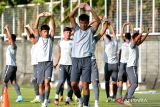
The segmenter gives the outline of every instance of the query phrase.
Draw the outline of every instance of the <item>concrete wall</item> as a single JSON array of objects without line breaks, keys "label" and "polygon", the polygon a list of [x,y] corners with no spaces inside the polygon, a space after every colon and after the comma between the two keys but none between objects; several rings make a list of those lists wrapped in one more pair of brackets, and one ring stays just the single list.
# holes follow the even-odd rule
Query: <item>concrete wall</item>
[{"label": "concrete wall", "polygon": [[[160,57],[160,36],[151,36],[139,47],[140,51],[140,59],[139,64],[140,62],[139,71],[140,72],[141,70],[141,74],[139,73],[139,74],[141,78],[141,83],[146,84],[148,88],[160,88],[160,73],[159,75],[160,69],[160,61],[159,63]],[[17,73],[17,79],[20,84],[26,84],[30,83],[30,79],[32,78],[32,71],[33,73],[32,67],[30,62],[31,62],[30,50],[32,45],[31,44],[29,41],[28,42],[24,36],[22,39],[23,40],[18,40],[16,43],[18,48],[17,49],[17,64],[18,68]],[[100,74],[100,81],[103,81],[104,79],[104,64],[103,59],[104,47],[104,43],[101,39],[97,44],[96,52],[96,56],[99,70]],[[4,42],[2,38],[0,38],[0,74],[1,76],[5,65],[5,54],[6,50],[7,42]],[[57,43],[59,39],[55,39],[54,46],[54,50],[53,54],[54,58],[54,61],[56,61],[56,57]],[[57,79],[57,73],[59,73],[55,69],[54,71],[54,75],[56,81]],[[121,43],[120,41],[119,45],[119,47]]]}]

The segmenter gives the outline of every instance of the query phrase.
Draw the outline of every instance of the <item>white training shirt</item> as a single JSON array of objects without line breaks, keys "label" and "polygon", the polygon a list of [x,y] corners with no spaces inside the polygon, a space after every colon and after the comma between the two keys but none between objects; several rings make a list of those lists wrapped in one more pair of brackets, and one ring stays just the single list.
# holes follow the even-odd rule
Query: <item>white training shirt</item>
[{"label": "white training shirt", "polygon": [[37,43],[33,45],[31,49],[31,64],[33,65],[37,65],[38,64],[37,57],[37,56],[39,52],[37,51],[38,49],[37,50],[38,46],[37,48]]},{"label": "white training shirt", "polygon": [[73,44],[72,53],[72,57],[78,58],[82,58],[87,57],[92,55],[91,49],[92,47],[92,42],[93,36],[95,32],[95,31],[92,27],[88,27],[88,29],[84,30],[86,31],[80,29],[80,27],[78,25],[77,23],[74,29]]},{"label": "white training shirt", "polygon": [[6,54],[6,65],[16,66],[16,54],[17,48],[16,44],[12,44],[14,45],[10,45],[7,47]]},{"label": "white training shirt", "polygon": [[127,63],[129,55],[129,43],[125,42],[123,44],[122,42],[121,49],[121,55],[120,62],[123,63]]},{"label": "white training shirt", "polygon": [[116,38],[112,38],[110,42],[107,37],[104,37],[105,47],[104,60],[105,62],[110,64],[114,64],[118,63],[117,50],[118,52],[118,42]]},{"label": "white training shirt", "polygon": [[53,41],[52,37],[49,36],[48,38],[39,37],[37,46],[38,48],[37,53],[38,51],[37,55],[38,53],[37,57],[38,55],[37,60],[38,62],[53,61],[53,54],[52,56],[53,52],[52,54],[53,48]]},{"label": "white training shirt", "polygon": [[136,66],[137,66],[139,57],[139,51],[138,46],[133,44],[133,39],[131,39],[129,46],[129,57],[127,63],[127,67]]},{"label": "white training shirt", "polygon": [[59,43],[60,52],[61,52],[60,56],[60,60],[59,64],[66,65],[72,65],[71,55],[72,49],[72,40],[65,41],[67,40],[61,40]]}]

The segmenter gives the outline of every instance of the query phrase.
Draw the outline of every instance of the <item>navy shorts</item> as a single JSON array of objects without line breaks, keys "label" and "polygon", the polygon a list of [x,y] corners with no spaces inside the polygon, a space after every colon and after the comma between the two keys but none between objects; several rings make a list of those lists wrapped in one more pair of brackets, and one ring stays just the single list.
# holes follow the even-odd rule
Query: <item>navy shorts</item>
[{"label": "navy shorts", "polygon": [[118,75],[118,81],[121,81],[126,82],[127,80],[127,74],[126,70],[127,66],[127,63],[120,63],[120,65]]}]

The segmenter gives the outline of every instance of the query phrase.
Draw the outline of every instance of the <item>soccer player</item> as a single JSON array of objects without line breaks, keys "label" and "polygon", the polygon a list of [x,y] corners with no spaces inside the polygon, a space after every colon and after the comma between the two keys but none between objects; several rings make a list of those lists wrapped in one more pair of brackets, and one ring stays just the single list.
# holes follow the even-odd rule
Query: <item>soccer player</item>
[{"label": "soccer player", "polygon": [[[48,101],[50,93],[50,83],[52,75],[53,67],[53,55],[52,49],[53,51],[53,44],[55,31],[55,27],[54,16],[50,14],[52,13],[46,12],[42,12],[44,13],[40,13],[37,17],[34,28],[34,33],[37,39],[38,39],[37,43],[37,47],[36,47],[38,52],[37,56],[38,66],[38,75],[37,79],[39,86],[39,92],[41,99],[43,103],[42,103],[41,107],[47,107],[48,103]],[[47,24],[43,24],[41,27],[41,31],[40,34],[38,29],[39,21],[42,17],[46,17],[50,18],[50,28]]]},{"label": "soccer player", "polygon": [[54,66],[56,69],[56,67],[59,63],[58,81],[58,84],[56,88],[56,94],[54,100],[54,104],[57,105],[59,104],[59,94],[61,89],[62,89],[66,79],[67,79],[68,86],[68,90],[66,99],[65,104],[68,105],[70,101],[70,99],[72,96],[72,91],[71,86],[70,77],[72,66],[71,54],[72,50],[72,40],[70,38],[72,30],[71,28],[67,27],[65,27],[63,31],[63,36],[64,36],[63,40],[60,41],[58,45],[58,49],[57,62]]},{"label": "soccer player", "polygon": [[128,89],[127,90],[126,94],[124,98],[124,104],[129,105],[127,106],[132,106],[132,103],[131,105],[130,101],[135,91],[138,86],[138,80],[137,67],[139,56],[139,51],[138,46],[141,45],[148,35],[150,31],[150,30],[149,28],[147,32],[143,37],[142,34],[144,33],[144,29],[142,28],[141,27],[141,31],[139,34],[139,31],[134,32],[133,36],[131,38],[129,45],[129,57],[127,63],[127,71],[126,69],[128,77],[128,78],[130,82],[130,85]]},{"label": "soccer player", "polygon": [[[73,10],[70,14],[70,21],[72,26],[74,30],[73,40],[72,57],[72,67],[71,78],[71,82],[72,88],[79,101],[78,107],[82,107],[84,102],[84,107],[88,107],[89,97],[89,85],[91,81],[91,58],[92,54],[91,50],[92,46],[92,40],[93,36],[97,30],[99,26],[100,22],[100,20],[99,18],[94,11],[89,5],[85,3],[81,3],[73,9]],[[88,26],[89,24],[89,16],[85,14],[81,14],[79,17],[79,26],[75,21],[75,15],[79,8],[91,12],[93,16],[96,21],[92,26]],[[81,93],[79,89],[78,84],[80,79],[80,75],[82,79],[83,93],[83,100],[85,101],[82,101]]]},{"label": "soccer player", "polygon": [[6,63],[5,70],[3,74],[3,82],[2,89],[2,93],[3,95],[4,87],[8,87],[8,85],[7,85],[10,80],[12,85],[13,85],[18,97],[17,96],[16,102],[22,102],[24,100],[21,94],[20,88],[18,84],[17,85],[16,77],[17,67],[16,60],[16,56],[17,46],[15,42],[16,42],[16,36],[15,34],[11,34],[9,30],[8,25],[5,25],[4,29],[6,36],[8,39],[8,44],[9,44],[6,51]]},{"label": "soccer player", "polygon": [[33,72],[34,70],[33,75],[33,79],[31,81],[34,87],[35,95],[37,96],[30,102],[33,103],[38,103],[42,100],[40,100],[39,91],[37,80],[37,76],[38,72],[37,68],[38,64],[37,59],[37,53],[38,53],[36,49],[38,48],[36,48],[37,46],[37,39],[34,35],[34,32],[29,25],[26,25],[25,28],[27,32],[27,34],[29,37],[32,44],[31,53],[31,63],[33,67]]},{"label": "soccer player", "polygon": [[105,76],[105,89],[107,97],[107,102],[110,102],[111,101],[110,92],[110,77],[112,77],[113,94],[113,97],[112,98],[114,102],[116,98],[117,88],[117,84],[118,68],[118,60],[117,53],[118,47],[118,43],[114,30],[113,26],[110,22],[109,27],[109,28],[112,34],[112,37],[108,34],[107,33],[105,37],[104,35],[105,49],[104,57],[105,65],[104,69],[105,73],[104,72]]},{"label": "soccer player", "polygon": [[131,23],[127,22],[128,23],[124,23],[122,27],[121,36],[124,40],[124,43],[122,43],[120,51],[120,65],[118,75],[118,83],[117,81],[118,89],[118,94],[117,98],[120,99],[118,98],[122,98],[122,92],[123,86],[123,82],[126,82],[126,86],[128,86],[129,82],[128,80],[127,82],[127,75],[126,71],[127,63],[129,55],[129,43],[131,38],[131,34],[130,32],[126,32],[124,36],[124,30],[127,25],[131,27],[131,31],[133,31],[133,27]]},{"label": "soccer player", "polygon": [[[91,81],[94,88],[94,94],[95,102],[94,107],[99,107],[99,103],[98,105],[99,99],[99,74],[97,65],[96,61],[95,52],[97,42],[99,41],[101,37],[105,34],[106,30],[108,27],[108,19],[105,18],[100,16],[99,18],[101,19],[102,26],[101,30],[97,35],[93,37],[92,48],[92,54],[91,61],[92,65],[91,70]],[[95,21],[94,19],[90,24],[92,27],[92,25]]]}]

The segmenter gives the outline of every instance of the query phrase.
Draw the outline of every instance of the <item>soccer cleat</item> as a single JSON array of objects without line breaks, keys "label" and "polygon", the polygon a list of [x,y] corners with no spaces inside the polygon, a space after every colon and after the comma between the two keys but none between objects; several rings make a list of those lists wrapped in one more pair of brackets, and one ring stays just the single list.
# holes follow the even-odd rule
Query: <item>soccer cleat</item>
[{"label": "soccer cleat", "polygon": [[54,99],[54,104],[57,105],[59,104],[59,100],[58,99]]},{"label": "soccer cleat", "polygon": [[65,105],[69,105],[69,101],[65,101]]},{"label": "soccer cleat", "polygon": [[111,100],[111,98],[109,96],[106,101],[106,102],[110,102]]},{"label": "soccer cleat", "polygon": [[116,102],[119,104],[124,104],[124,101],[122,97],[118,98],[117,97]]},{"label": "soccer cleat", "polygon": [[31,103],[40,103],[41,101],[42,100],[36,98],[32,100]]},{"label": "soccer cleat", "polygon": [[47,104],[43,103],[42,103],[41,107],[47,107]]},{"label": "soccer cleat", "polygon": [[131,107],[132,105],[129,101],[125,100],[124,103],[124,105]]},{"label": "soccer cleat", "polygon": [[60,96],[59,99],[60,102],[64,101],[63,100],[63,96]]},{"label": "soccer cleat", "polygon": [[25,99],[21,96],[18,96],[16,100],[16,102],[21,102]]}]

